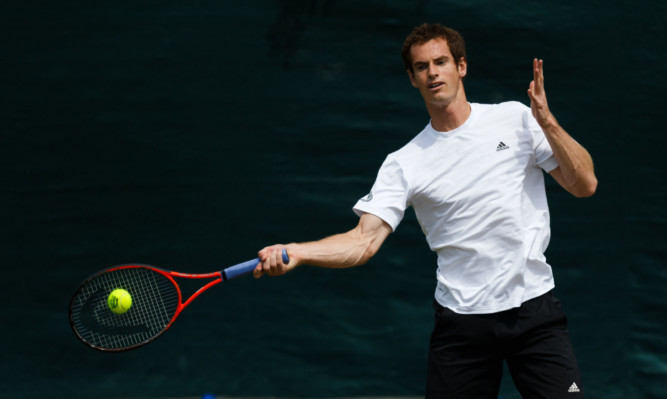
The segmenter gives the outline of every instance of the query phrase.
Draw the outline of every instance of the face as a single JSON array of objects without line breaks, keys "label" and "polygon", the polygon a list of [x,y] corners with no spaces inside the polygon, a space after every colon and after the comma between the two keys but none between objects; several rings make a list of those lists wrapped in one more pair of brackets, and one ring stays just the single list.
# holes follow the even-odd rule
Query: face
[{"label": "face", "polygon": [[437,38],[420,45],[415,45],[411,48],[412,64],[412,71],[408,71],[413,86],[418,88],[427,105],[446,106],[463,93],[462,79],[466,75],[467,65],[464,59],[458,61],[454,60],[446,40]]}]

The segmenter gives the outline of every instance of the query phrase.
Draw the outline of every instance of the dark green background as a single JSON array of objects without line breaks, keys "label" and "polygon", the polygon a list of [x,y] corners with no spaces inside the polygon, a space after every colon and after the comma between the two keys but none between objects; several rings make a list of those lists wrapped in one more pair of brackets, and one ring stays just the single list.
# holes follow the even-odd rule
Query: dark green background
[{"label": "dark green background", "polygon": [[[666,216],[664,113],[667,3],[660,1],[334,1],[25,1],[0,4],[0,254],[2,278],[0,398],[97,398],[220,395],[294,397],[323,396],[422,395],[427,346],[432,320],[430,306],[435,285],[435,256],[429,250],[411,212],[368,266],[342,271],[303,268],[279,279],[240,279],[203,295],[159,341],[139,350],[121,354],[98,353],[77,342],[67,322],[67,304],[79,281],[98,269],[120,263],[140,262],[191,273],[212,271],[253,257],[258,249],[271,243],[308,240],[347,230],[357,223],[350,206],[369,190],[381,161],[422,129],[428,119],[418,92],[409,85],[400,58],[400,45],[413,26],[425,21],[440,22],[460,30],[468,42],[469,74],[465,83],[470,102],[527,101],[532,57],[544,57],[549,104],[563,126],[593,154],[600,184],[595,197],[578,201],[548,181],[553,236],[548,255],[557,279],[557,294],[564,301],[589,398],[667,398],[667,374],[665,234]],[[507,377],[501,393],[506,398],[518,397]]]}]

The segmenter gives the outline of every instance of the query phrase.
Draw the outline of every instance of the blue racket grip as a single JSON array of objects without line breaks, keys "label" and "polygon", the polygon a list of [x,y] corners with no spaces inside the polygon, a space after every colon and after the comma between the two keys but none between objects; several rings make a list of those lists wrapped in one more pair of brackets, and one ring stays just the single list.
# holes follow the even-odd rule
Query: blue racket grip
[{"label": "blue racket grip", "polygon": [[[241,277],[252,272],[260,262],[260,258],[256,258],[227,268],[222,271],[222,275],[223,281],[225,281]],[[289,258],[285,249],[282,249],[282,259],[285,264],[289,263]]]}]

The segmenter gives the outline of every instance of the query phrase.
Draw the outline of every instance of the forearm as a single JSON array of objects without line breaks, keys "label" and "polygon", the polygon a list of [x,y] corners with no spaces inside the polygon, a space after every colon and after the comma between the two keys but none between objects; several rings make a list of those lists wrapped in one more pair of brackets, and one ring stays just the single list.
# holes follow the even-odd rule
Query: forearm
[{"label": "forearm", "polygon": [[[364,264],[377,252],[387,236],[391,233],[392,229],[386,222],[371,214],[363,214],[360,218],[359,224],[353,229],[345,233],[333,235],[317,241],[284,245],[276,245],[265,248],[259,251],[260,263],[254,272],[255,277],[260,277],[265,274],[275,276],[284,274],[296,267],[303,264],[331,268],[343,268],[356,266]],[[286,250],[290,259],[288,264],[284,264],[281,254],[282,248]]]},{"label": "forearm", "polygon": [[346,233],[334,235],[317,241],[293,244],[287,246],[290,257],[294,259],[296,263],[300,265],[304,264],[329,268],[344,268],[362,265],[366,263],[377,251],[379,247],[373,243],[372,237],[361,234],[356,229]]},{"label": "forearm", "polygon": [[551,114],[549,118],[539,122],[539,123],[551,147],[560,170],[560,178],[559,183],[567,190],[576,196],[585,197],[593,194],[597,186],[597,181],[594,170],[593,161],[588,151],[569,135],[558,123]]},{"label": "forearm", "polygon": [[560,185],[572,194],[578,197],[587,197],[593,195],[597,187],[597,180],[594,172],[592,159],[589,153],[570,136],[558,123],[548,107],[544,86],[543,61],[536,58],[533,62],[533,81],[529,84],[528,94],[531,100],[531,110],[534,117],[542,129],[551,147],[559,167],[550,172]]}]

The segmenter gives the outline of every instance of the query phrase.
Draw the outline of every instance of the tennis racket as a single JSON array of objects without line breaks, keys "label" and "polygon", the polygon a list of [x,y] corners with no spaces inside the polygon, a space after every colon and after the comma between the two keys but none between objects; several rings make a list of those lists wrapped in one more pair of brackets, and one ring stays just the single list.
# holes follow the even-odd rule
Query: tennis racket
[{"label": "tennis racket", "polygon": [[[169,329],[179,315],[191,302],[208,289],[225,281],[241,277],[252,272],[261,260],[257,258],[227,268],[221,271],[202,274],[190,274],[166,270],[147,265],[137,264],[120,265],[99,271],[83,281],[76,290],[70,302],[69,311],[70,324],[76,335],[82,342],[92,348],[103,351],[116,352],[138,348],[153,341]],[[112,311],[108,303],[111,292],[121,288],[131,295],[131,306],[123,313],[119,314]],[[191,295],[187,300],[183,301],[181,290],[175,278],[211,280]],[[290,262],[284,249],[282,255],[284,263]]]}]

